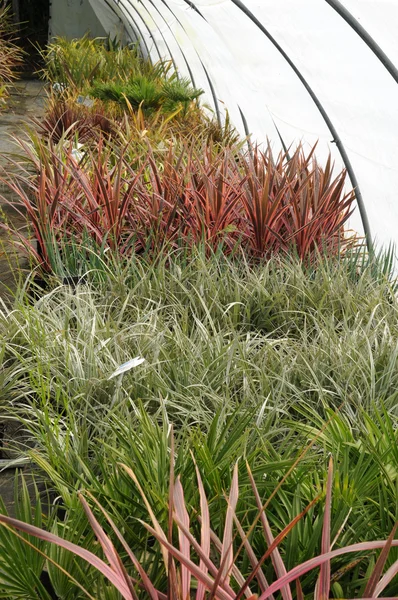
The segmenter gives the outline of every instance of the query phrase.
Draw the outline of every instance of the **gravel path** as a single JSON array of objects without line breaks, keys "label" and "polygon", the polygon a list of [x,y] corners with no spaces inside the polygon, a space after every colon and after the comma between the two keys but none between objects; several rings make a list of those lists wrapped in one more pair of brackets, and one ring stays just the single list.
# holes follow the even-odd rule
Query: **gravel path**
[{"label": "gravel path", "polygon": [[[10,136],[15,135],[24,135],[24,125],[34,118],[39,118],[44,114],[45,96],[44,84],[36,80],[18,81],[13,87],[11,96],[7,101],[6,109],[0,111],[0,170],[4,176],[3,168],[6,168],[6,174],[11,172],[7,161],[7,154],[14,152]],[[15,288],[18,275],[18,269],[27,267],[27,261],[13,247],[6,232],[0,229],[0,295],[4,300]],[[4,469],[4,460],[9,459],[11,455],[7,450],[7,442],[21,436],[9,422],[2,421],[0,411],[0,438],[0,453],[0,495],[8,511],[13,515],[14,485],[15,469]],[[0,219],[4,222],[4,218],[15,226],[22,228],[25,224],[25,220],[17,214],[4,200],[0,198]],[[0,184],[0,195],[12,201],[14,196],[5,186]],[[32,481],[29,469],[24,468],[24,474],[28,483]],[[2,401],[7,399],[2,397]]]},{"label": "gravel path", "polygon": [[[28,80],[15,83],[12,89],[10,97],[7,101],[7,106],[5,110],[0,111],[0,171],[5,167],[9,173],[9,165],[7,165],[7,154],[13,153],[13,145],[10,136],[15,135],[24,135],[24,125],[34,118],[40,118],[44,113],[45,100],[46,96],[43,82],[35,80]],[[0,296],[5,298],[15,287],[18,266],[23,268],[28,265],[11,244],[7,233],[0,229]],[[9,205],[0,198],[0,219],[4,222],[4,218],[17,227],[25,226],[25,220],[15,213]],[[14,196],[5,186],[0,184],[0,195],[12,201]]]}]

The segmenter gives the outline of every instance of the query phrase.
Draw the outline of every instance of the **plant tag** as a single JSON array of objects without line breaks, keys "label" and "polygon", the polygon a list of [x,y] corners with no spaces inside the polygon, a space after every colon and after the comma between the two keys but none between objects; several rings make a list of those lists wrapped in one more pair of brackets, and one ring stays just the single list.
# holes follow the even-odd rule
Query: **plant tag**
[{"label": "plant tag", "polygon": [[119,375],[121,375],[135,367],[141,364],[145,361],[145,358],[140,357],[136,357],[119,366],[113,374],[107,379],[111,379]]},{"label": "plant tag", "polygon": [[94,105],[94,100],[92,100],[89,96],[85,96],[79,95],[76,101],[77,103],[90,108]]}]

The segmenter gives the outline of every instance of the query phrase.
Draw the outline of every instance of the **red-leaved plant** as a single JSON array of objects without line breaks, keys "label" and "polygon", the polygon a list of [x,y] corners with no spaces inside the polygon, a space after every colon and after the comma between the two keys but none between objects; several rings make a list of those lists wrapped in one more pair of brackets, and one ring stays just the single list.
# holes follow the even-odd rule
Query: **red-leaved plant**
[{"label": "red-leaved plant", "polygon": [[[189,511],[184,499],[184,493],[180,478],[176,479],[170,486],[169,515],[169,525],[167,533],[162,529],[144,492],[133,471],[125,465],[120,465],[136,484],[153,524],[141,523],[160,544],[165,567],[168,577],[168,591],[167,596],[155,588],[146,572],[106,510],[89,494],[91,499],[106,519],[131,562],[130,566],[125,565],[110,538],[101,526],[82,494],[78,496],[106,558],[107,563],[91,552],[58,536],[4,515],[0,515],[0,523],[61,547],[70,551],[93,566],[116,587],[125,600],[137,600],[143,591],[152,600],[164,600],[168,597],[180,600],[214,598],[218,600],[238,600],[242,598],[265,600],[275,598],[275,594],[280,592],[284,600],[293,600],[291,584],[295,583],[296,598],[300,600],[304,598],[299,578],[314,569],[320,569],[313,595],[316,600],[328,600],[331,584],[331,560],[345,554],[382,549],[366,584],[362,598],[373,599],[378,598],[398,572],[398,560],[383,574],[390,547],[398,547],[398,540],[394,540],[398,524],[393,529],[388,540],[359,543],[333,550],[331,540],[331,517],[333,462],[330,458],[327,478],[320,554],[288,571],[285,567],[279,547],[282,541],[319,498],[315,499],[303,512],[298,515],[274,538],[260,495],[248,466],[248,472],[256,504],[259,512],[249,531],[244,531],[236,510],[239,497],[238,469],[235,465],[230,491],[226,498],[227,508],[222,539],[218,538],[211,526],[209,506],[199,471],[196,467],[200,504],[197,511],[200,527],[200,539],[196,539],[191,531]],[[267,549],[261,557],[257,557],[249,540],[250,534],[259,520],[262,526]],[[251,574],[246,578],[238,568],[238,557],[245,552],[251,567]],[[262,567],[267,559],[271,560],[275,575],[271,583],[266,580]],[[173,527],[178,531],[178,545],[173,544]],[[136,573],[133,577],[130,573],[134,568]]]},{"label": "red-leaved plant", "polygon": [[251,155],[246,156],[241,163],[247,177],[243,201],[251,235],[249,239],[253,249],[258,255],[263,255],[270,251],[294,249],[301,260],[308,257],[317,249],[328,254],[336,254],[340,248],[346,245],[343,226],[351,213],[354,196],[352,192],[344,193],[345,170],[333,179],[333,167],[330,154],[324,170],[318,163],[315,157],[316,144],[307,156],[300,145],[291,156],[287,153],[282,153],[275,159],[269,146],[264,153],[257,148]]},{"label": "red-leaved plant", "polygon": [[354,192],[344,193],[345,171],[333,179],[331,158],[322,169],[314,157],[314,149],[306,157],[301,146],[290,156],[282,152],[275,160],[269,146],[265,152],[255,148],[252,153],[235,154],[230,148],[216,154],[209,145],[200,152],[192,148],[178,153],[171,146],[160,161],[150,147],[138,166],[132,165],[128,145],[114,149],[101,135],[96,149],[74,146],[72,141],[56,145],[50,139],[47,143],[36,137],[33,146],[24,141],[18,141],[25,156],[35,170],[34,176],[25,170],[14,176],[0,179],[14,193],[16,209],[27,216],[35,241],[18,232],[20,244],[47,272],[52,270],[51,252],[55,244],[62,242],[62,248],[67,247],[68,240],[78,245],[89,237],[98,247],[108,247],[123,256],[146,250],[156,255],[165,243],[173,248],[203,243],[209,248],[229,253],[239,247],[248,257],[265,258],[277,252],[294,251],[300,259],[312,259],[318,252],[333,256],[354,240],[345,237],[344,224],[353,210]]},{"label": "red-leaved plant", "polygon": [[101,133],[110,134],[116,125],[107,116],[103,108],[97,105],[92,108],[87,108],[78,103],[73,99],[58,99],[50,96],[48,102],[46,114],[42,119],[34,119],[32,120],[37,130],[45,139],[49,139],[56,144],[66,140],[76,139],[82,144],[95,141],[100,137]]}]

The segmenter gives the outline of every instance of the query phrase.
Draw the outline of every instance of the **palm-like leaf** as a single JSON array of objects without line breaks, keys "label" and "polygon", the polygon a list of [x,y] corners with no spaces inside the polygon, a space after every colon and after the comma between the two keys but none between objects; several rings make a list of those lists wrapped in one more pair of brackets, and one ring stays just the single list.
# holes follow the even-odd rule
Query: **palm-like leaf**
[{"label": "palm-like leaf", "polygon": [[[124,465],[124,470],[133,478],[148,509],[154,528],[144,523],[147,530],[161,543],[165,564],[169,564],[169,555],[180,563],[180,587],[175,587],[174,591],[181,600],[189,600],[191,589],[191,578],[196,578],[202,589],[206,589],[216,600],[234,600],[246,592],[249,598],[253,597],[248,585],[256,576],[261,590],[260,600],[272,598],[275,593],[283,589],[288,598],[289,584],[315,568],[321,568],[316,594],[321,599],[330,587],[330,560],[346,554],[378,549],[382,549],[382,553],[365,590],[365,596],[370,592],[380,594],[398,570],[398,561],[381,577],[387,553],[392,546],[398,546],[398,540],[394,540],[396,526],[387,541],[364,542],[330,551],[330,524],[331,484],[333,476],[332,463],[330,462],[327,481],[326,504],[321,554],[276,577],[273,583],[268,586],[258,572],[266,557],[271,556],[283,539],[300,520],[309,508],[295,518],[274,540],[264,556],[259,560],[250,577],[242,583],[242,576],[234,564],[233,549],[233,522],[238,522],[238,531],[243,541],[243,547],[250,548],[250,543],[237,518],[236,509],[239,493],[237,465],[235,466],[224,526],[222,546],[216,543],[215,549],[219,554],[219,567],[208,558],[208,542],[203,546],[190,533],[188,512],[185,505],[183,489],[178,478],[173,487],[173,503],[179,539],[178,549],[163,531],[133,471]],[[126,600],[137,600],[136,586],[145,589],[153,600],[158,598],[163,600],[164,595],[156,590],[106,511],[99,505],[101,511],[110,523],[119,540],[126,549],[141,578],[137,581],[131,578],[113,544],[100,525],[84,498],[80,495],[80,499],[91,526],[100,543],[107,560],[108,564],[89,551],[35,526],[0,514],[0,523],[20,530],[29,535],[69,550],[99,570],[116,588]],[[207,502],[202,490],[201,504],[204,509],[202,524],[207,522]],[[241,585],[240,591],[237,595],[230,586],[231,577]],[[201,562],[200,566],[191,559],[190,552],[191,545]],[[204,533],[207,540],[214,538],[214,533],[209,529]],[[279,573],[281,569],[279,553],[275,557]],[[254,485],[256,498],[259,493]]]}]

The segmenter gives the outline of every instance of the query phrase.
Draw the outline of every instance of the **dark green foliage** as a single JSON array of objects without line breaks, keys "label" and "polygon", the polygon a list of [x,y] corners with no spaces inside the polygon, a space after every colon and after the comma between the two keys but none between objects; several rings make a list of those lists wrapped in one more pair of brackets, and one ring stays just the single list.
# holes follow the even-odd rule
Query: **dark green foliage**
[{"label": "dark green foliage", "polygon": [[192,87],[188,79],[179,79],[175,78],[170,80],[152,79],[145,76],[138,76],[126,82],[117,81],[115,82],[96,82],[89,91],[90,95],[101,100],[116,102],[125,107],[131,106],[134,109],[138,109],[141,105],[145,112],[150,113],[160,110],[171,113],[181,108],[186,109],[190,103],[197,99],[203,92]]}]

